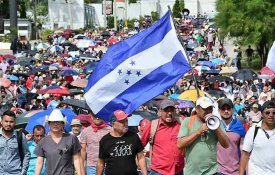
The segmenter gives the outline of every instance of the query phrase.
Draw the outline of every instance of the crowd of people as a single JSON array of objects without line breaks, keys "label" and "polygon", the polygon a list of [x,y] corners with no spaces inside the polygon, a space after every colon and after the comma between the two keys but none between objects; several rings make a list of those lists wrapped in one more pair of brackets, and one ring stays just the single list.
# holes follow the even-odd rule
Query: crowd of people
[{"label": "crowd of people", "polygon": [[[206,25],[193,26],[190,21],[184,19],[177,22],[179,36],[183,41],[193,69],[181,78],[159,98],[154,99],[136,109],[159,117],[152,119],[142,116],[137,125],[128,126],[128,120],[132,115],[118,109],[110,116],[109,122],[103,120],[89,110],[76,105],[64,103],[67,99],[85,101],[83,94],[87,81],[97,63],[104,55],[110,46],[130,36],[127,32],[119,33],[107,29],[103,31],[96,30],[77,35],[71,32],[67,33],[61,31],[38,41],[33,45],[15,40],[10,47],[14,55],[0,55],[1,83],[1,90],[0,169],[0,174],[9,175],[15,174],[30,175],[70,175],[74,174],[101,175],[148,175],[242,175],[246,174],[253,175],[275,174],[274,165],[273,137],[275,136],[275,106],[274,75],[264,79],[256,77],[249,79],[240,79],[230,75],[241,69],[240,61],[241,53],[239,47],[234,48],[234,58],[228,57],[222,41],[219,37],[219,30]],[[35,122],[31,131],[26,131],[24,127],[17,131],[19,118],[23,118],[32,112],[37,111],[51,110],[50,114],[40,124]],[[186,106],[179,105],[186,100],[180,99],[178,95],[191,90],[197,90],[207,93],[188,102],[192,105]],[[64,129],[68,121],[62,110],[69,109],[75,112],[77,116],[69,123],[70,131]],[[215,115],[219,117],[218,128],[211,129],[207,121]],[[250,46],[246,51],[249,63],[253,58],[253,50]],[[221,75],[227,75],[227,79],[209,80]],[[142,31],[138,23],[134,25],[137,33]],[[229,69],[233,71],[222,74],[218,72]],[[86,117],[84,120],[81,115]]]}]

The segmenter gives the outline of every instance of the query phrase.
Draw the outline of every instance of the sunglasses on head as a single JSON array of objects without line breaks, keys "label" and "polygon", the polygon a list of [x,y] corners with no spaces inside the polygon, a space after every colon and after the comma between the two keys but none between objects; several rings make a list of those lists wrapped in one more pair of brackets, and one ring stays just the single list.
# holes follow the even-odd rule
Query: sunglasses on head
[{"label": "sunglasses on head", "polygon": [[270,115],[270,113],[273,115],[275,115],[275,112],[267,111],[265,113],[266,115]]}]

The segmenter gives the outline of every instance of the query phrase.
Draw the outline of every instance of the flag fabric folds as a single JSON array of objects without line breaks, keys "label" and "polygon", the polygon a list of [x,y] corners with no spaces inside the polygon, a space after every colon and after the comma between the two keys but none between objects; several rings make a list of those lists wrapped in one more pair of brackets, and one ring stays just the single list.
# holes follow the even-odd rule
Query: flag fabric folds
[{"label": "flag fabric folds", "polygon": [[272,46],[268,54],[267,63],[266,61],[266,66],[273,71],[275,71],[275,41],[274,41]]},{"label": "flag fabric folds", "polygon": [[127,113],[131,113],[141,105],[158,95],[162,93],[170,87],[175,84],[178,79],[191,69],[184,50],[177,37],[170,11],[168,11],[159,21],[146,30],[126,40],[117,43],[110,47],[105,55],[95,68],[92,75],[89,77],[88,84],[85,89],[85,100],[95,115],[96,115],[108,122],[109,117],[115,110],[119,109],[123,110]]}]

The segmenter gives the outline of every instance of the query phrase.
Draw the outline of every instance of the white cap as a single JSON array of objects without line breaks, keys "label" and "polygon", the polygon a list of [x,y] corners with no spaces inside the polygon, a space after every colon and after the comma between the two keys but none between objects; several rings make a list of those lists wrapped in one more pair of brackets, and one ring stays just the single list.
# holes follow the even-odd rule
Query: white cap
[{"label": "white cap", "polygon": [[48,121],[61,121],[65,122],[66,120],[64,116],[59,109],[54,109],[51,113],[49,117],[48,116]]},{"label": "white cap", "polygon": [[204,109],[205,109],[211,106],[214,107],[214,100],[213,102],[210,98],[206,97],[202,96],[204,97],[200,97],[196,102],[196,106],[199,106],[203,108]]}]

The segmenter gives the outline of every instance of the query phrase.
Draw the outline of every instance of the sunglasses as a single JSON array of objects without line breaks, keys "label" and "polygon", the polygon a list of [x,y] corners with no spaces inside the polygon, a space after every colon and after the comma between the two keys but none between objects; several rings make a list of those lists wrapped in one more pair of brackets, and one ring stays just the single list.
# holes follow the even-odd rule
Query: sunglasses
[{"label": "sunglasses", "polygon": [[267,115],[271,115],[269,114],[275,115],[275,112],[266,111],[265,114]]}]

